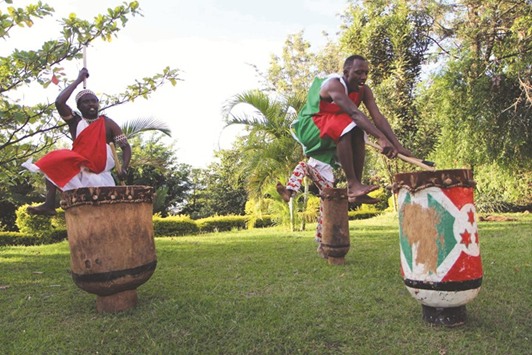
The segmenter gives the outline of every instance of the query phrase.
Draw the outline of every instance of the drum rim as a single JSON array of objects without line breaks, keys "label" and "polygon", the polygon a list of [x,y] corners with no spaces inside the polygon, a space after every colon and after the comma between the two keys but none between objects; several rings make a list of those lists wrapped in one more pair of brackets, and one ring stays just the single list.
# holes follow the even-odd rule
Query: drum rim
[{"label": "drum rim", "polygon": [[100,205],[122,203],[153,203],[154,190],[152,186],[138,185],[127,185],[125,186],[112,186],[86,187],[64,191],[62,191],[60,205],[65,211],[73,207],[84,205]]}]

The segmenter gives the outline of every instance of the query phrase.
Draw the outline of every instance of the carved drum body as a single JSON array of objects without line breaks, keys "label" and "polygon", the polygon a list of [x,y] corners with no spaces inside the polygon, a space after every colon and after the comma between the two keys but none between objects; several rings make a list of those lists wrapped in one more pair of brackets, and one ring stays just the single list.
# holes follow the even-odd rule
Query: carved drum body
[{"label": "carved drum body", "polygon": [[70,249],[72,278],[77,286],[86,291],[97,295],[96,307],[99,312],[118,312],[135,306],[137,302],[136,288],[147,281],[153,273],[157,264],[153,234],[152,214],[153,206],[153,188],[145,186],[114,186],[112,187],[102,187],[82,188],[63,192],[61,204],[64,209]]},{"label": "carved drum body", "polygon": [[328,263],[334,265],[340,265],[345,263],[345,256],[348,252],[350,247],[347,190],[336,188],[324,188],[321,193],[322,205],[323,210],[322,219],[323,223],[322,230],[322,242],[321,246],[328,257]]},{"label": "carved drum body", "polygon": [[463,324],[466,319],[465,305],[476,297],[480,289],[483,275],[479,244],[476,211],[473,200],[473,191],[474,183],[471,170],[441,170],[440,171],[399,174],[395,176],[394,190],[397,194],[399,209],[401,269],[405,285],[412,296],[423,305],[423,318],[430,323],[452,326]]}]

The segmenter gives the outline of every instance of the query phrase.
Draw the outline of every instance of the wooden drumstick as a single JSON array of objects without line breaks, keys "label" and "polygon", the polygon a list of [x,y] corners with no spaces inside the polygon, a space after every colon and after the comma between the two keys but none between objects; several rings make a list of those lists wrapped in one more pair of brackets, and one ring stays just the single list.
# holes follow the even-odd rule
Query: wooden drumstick
[{"label": "wooden drumstick", "polygon": [[[428,171],[435,171],[434,163],[432,162],[425,161],[421,159],[413,157],[409,157],[404,155],[400,153],[398,153],[398,157],[402,160],[418,166]],[[382,152],[382,148],[377,144],[370,141],[366,141],[366,144]]]},{"label": "wooden drumstick", "polygon": [[[109,144],[111,148],[114,160],[115,160],[115,167],[118,172],[121,172],[122,168],[121,169],[121,164],[118,157],[115,147],[114,143],[112,142],[109,143]],[[125,185],[125,182],[122,180],[120,180],[120,185]]]},{"label": "wooden drumstick", "polygon": [[[86,49],[86,45],[84,45],[83,48],[83,68],[87,68],[87,58]],[[86,78],[84,78],[83,83],[83,89],[86,89]]]}]

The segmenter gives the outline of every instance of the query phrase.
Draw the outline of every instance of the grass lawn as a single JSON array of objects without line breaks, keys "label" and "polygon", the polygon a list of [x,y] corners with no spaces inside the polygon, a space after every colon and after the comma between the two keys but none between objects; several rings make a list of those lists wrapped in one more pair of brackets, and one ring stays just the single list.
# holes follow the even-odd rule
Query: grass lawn
[{"label": "grass lawn", "polygon": [[156,239],[158,266],[152,278],[138,289],[139,302],[136,308],[117,314],[97,314],[95,308],[95,296],[78,289],[69,276],[69,251],[67,242],[46,246],[0,248],[0,354],[275,354],[292,353],[315,354],[531,354],[532,318],[531,299],[532,216],[520,214],[512,222],[480,222],[480,241],[484,272],[484,280],[479,296],[467,305],[468,319],[465,325],[454,328],[431,326],[422,320],[421,307],[409,294],[402,282],[399,271],[398,222],[393,214],[350,223],[351,247],[343,266],[330,266],[316,255],[312,226],[305,232],[289,232],[281,228],[274,228],[186,237]]}]

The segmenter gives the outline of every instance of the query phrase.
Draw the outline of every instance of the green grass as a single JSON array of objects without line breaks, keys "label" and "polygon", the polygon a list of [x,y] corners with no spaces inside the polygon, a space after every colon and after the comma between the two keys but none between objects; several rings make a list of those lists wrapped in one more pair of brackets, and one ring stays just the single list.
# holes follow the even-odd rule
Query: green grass
[{"label": "green grass", "polygon": [[513,222],[486,222],[480,224],[480,240],[484,271],[484,282],[479,296],[467,305],[468,319],[464,326],[452,328],[430,326],[422,320],[421,307],[408,293],[400,278],[397,221],[392,214],[371,219],[351,222],[351,247],[344,266],[330,266],[316,255],[312,227],[308,231],[291,233],[279,228],[172,238],[156,239],[158,267],[151,279],[138,288],[139,301],[136,308],[117,314],[98,314],[95,310],[95,296],[78,289],[69,276],[69,252],[67,242],[33,247],[0,247],[0,354],[278,354],[287,353],[320,354],[458,354],[531,354],[531,236],[532,216],[521,215]]}]

